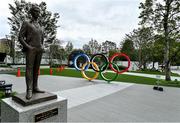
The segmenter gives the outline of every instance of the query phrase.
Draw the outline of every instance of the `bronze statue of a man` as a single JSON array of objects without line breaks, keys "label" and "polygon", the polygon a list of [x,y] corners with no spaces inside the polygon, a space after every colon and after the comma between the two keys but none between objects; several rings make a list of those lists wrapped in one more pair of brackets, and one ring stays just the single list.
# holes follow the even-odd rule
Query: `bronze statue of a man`
[{"label": "bronze statue of a man", "polygon": [[40,14],[40,8],[37,6],[39,5],[33,4],[30,10],[30,14],[32,15],[32,19],[29,21],[27,21],[23,22],[22,26],[19,33],[19,40],[23,47],[23,51],[25,52],[26,58],[26,76],[25,74],[26,80],[26,84],[27,88],[26,93],[26,99],[31,99],[33,95],[33,93],[44,93],[44,91],[41,91],[38,87],[38,71],[40,66],[43,50],[43,31],[39,23],[38,22],[38,18]]}]

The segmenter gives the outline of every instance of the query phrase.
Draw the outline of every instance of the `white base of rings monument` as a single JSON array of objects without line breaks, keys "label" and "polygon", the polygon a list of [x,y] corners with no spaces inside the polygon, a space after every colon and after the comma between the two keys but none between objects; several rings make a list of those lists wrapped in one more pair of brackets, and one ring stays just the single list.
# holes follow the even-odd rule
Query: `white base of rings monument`
[{"label": "white base of rings monument", "polygon": [[61,97],[57,97],[57,99],[52,100],[39,103],[33,105],[25,106],[20,105],[22,104],[17,103],[10,98],[3,99],[1,103],[1,122],[67,122],[67,99]]}]

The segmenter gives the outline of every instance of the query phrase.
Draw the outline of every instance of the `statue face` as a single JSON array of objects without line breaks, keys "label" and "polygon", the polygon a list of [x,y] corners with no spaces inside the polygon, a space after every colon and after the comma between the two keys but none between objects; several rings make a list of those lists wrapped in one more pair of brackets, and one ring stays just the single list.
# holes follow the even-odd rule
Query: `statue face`
[{"label": "statue face", "polygon": [[38,6],[34,5],[31,9],[30,11],[33,18],[37,19],[40,15],[40,8]]},{"label": "statue face", "polygon": [[38,10],[33,10],[31,14],[33,17],[37,19],[39,16],[40,15],[40,11]]}]

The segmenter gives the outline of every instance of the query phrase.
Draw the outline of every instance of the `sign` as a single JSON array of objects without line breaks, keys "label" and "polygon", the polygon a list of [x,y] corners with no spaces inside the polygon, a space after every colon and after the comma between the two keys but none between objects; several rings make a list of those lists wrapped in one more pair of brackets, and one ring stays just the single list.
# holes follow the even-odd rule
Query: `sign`
[{"label": "sign", "polygon": [[35,122],[38,122],[46,119],[52,117],[56,115],[58,115],[58,108],[56,108],[45,112],[43,112],[39,114],[35,115]]}]

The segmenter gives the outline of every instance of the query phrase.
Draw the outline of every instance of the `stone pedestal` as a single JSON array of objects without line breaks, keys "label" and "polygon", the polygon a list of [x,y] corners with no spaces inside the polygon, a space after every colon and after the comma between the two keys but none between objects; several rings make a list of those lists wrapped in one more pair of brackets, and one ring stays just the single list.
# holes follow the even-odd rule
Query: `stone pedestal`
[{"label": "stone pedestal", "polygon": [[3,99],[1,103],[1,122],[67,122],[67,99],[61,97],[57,97],[57,99],[52,100],[36,104],[27,106],[23,106],[20,104],[19,104],[12,100],[12,98]]}]

